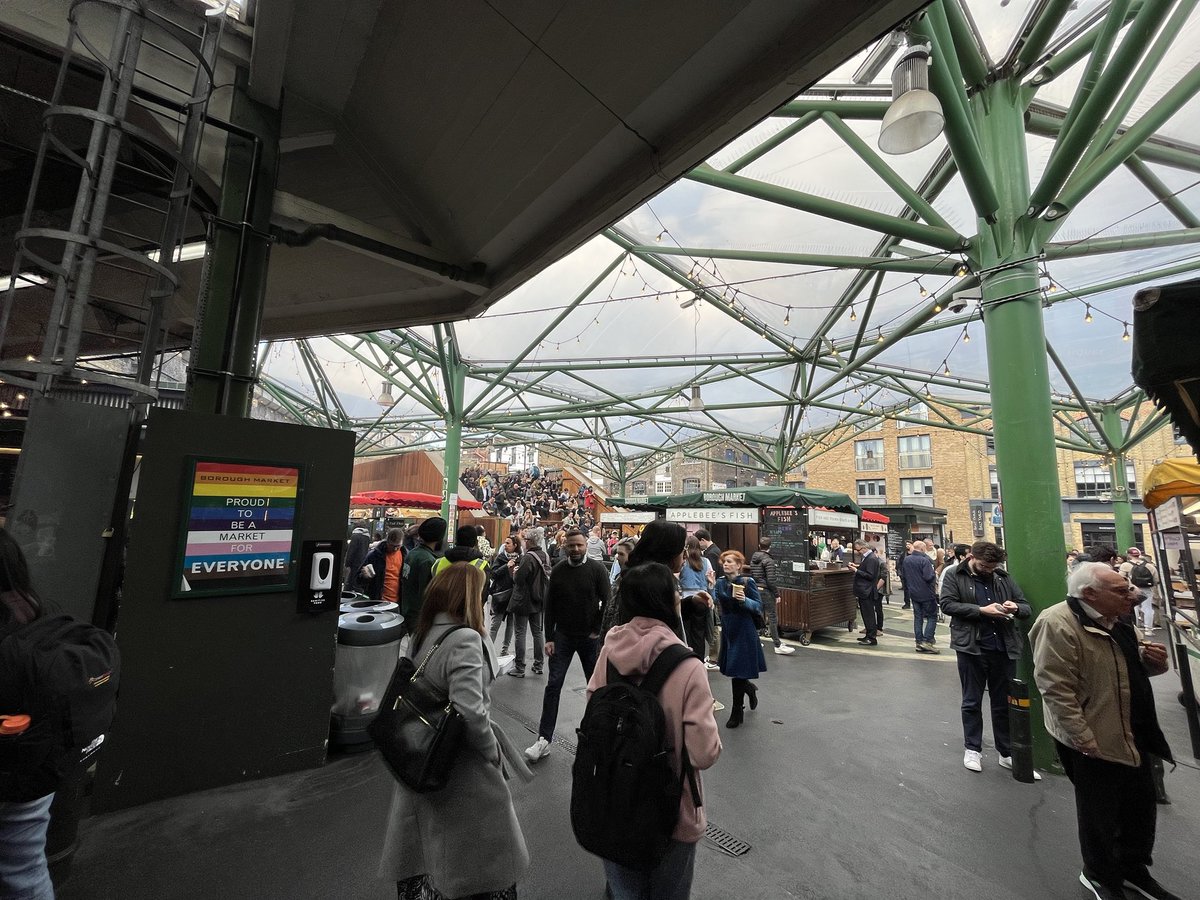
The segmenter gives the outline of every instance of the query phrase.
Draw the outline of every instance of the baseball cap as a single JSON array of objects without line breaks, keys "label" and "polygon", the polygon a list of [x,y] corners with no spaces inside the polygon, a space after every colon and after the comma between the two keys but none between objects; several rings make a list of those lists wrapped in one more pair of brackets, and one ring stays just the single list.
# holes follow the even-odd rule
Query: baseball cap
[{"label": "baseball cap", "polygon": [[1133,547],[1127,551],[1127,555],[1136,557],[1141,555],[1141,551],[1137,547]]}]

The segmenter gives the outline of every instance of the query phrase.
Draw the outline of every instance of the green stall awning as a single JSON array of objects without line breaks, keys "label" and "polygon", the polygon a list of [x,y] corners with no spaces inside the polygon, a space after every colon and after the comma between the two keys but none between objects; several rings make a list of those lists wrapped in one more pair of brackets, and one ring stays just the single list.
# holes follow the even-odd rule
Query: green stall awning
[{"label": "green stall awning", "polygon": [[631,507],[639,509],[706,508],[727,506],[740,507],[785,506],[822,507],[861,516],[861,507],[846,494],[818,489],[762,486],[758,487],[732,488],[676,495],[654,495],[639,503],[630,503]]}]

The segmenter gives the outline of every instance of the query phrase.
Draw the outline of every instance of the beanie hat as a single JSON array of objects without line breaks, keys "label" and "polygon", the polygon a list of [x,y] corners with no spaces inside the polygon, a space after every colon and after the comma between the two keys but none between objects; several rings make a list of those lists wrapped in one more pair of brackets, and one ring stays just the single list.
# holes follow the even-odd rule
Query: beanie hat
[{"label": "beanie hat", "polygon": [[455,541],[456,545],[471,547],[476,547],[478,540],[478,535],[474,525],[465,525],[460,527],[456,530]]},{"label": "beanie hat", "polygon": [[417,534],[425,543],[430,544],[439,542],[445,537],[447,530],[447,521],[439,517],[435,516],[427,519],[422,522],[418,528]]}]

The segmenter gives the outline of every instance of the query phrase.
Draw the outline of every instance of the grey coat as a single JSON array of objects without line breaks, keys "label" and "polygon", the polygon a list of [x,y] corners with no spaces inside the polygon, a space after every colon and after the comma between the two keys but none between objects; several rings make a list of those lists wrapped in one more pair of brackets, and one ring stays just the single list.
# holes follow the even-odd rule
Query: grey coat
[{"label": "grey coat", "polygon": [[[507,783],[510,771],[527,781],[533,778],[519,751],[491,720],[489,692],[497,667],[494,649],[473,630],[461,629],[448,636],[429,661],[423,677],[446,691],[467,722],[467,744],[453,771],[450,783],[443,790],[425,794],[415,793],[399,782],[395,783],[379,871],[381,877],[396,881],[424,873],[444,896],[455,897],[500,890],[518,882],[528,867],[529,855]],[[439,613],[422,647],[410,648],[409,655],[418,662],[444,631],[455,624],[449,616]]]}]

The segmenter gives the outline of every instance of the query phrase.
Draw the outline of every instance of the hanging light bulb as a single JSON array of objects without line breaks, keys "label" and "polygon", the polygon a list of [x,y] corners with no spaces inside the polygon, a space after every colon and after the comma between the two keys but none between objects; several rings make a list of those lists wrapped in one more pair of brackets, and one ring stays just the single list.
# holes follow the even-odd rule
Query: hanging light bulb
[{"label": "hanging light bulb", "polygon": [[857,317],[855,309],[853,303],[850,306],[850,315],[849,317],[850,321],[856,321]]},{"label": "hanging light bulb", "polygon": [[790,306],[787,308],[783,322],[783,325],[786,326],[790,325]]},{"label": "hanging light bulb", "polygon": [[884,338],[881,327],[880,329],[879,327],[876,343],[884,343]]},{"label": "hanging light bulb", "polygon": [[949,370],[948,362],[944,364],[944,369],[943,373],[946,377],[951,375],[951,370]]},{"label": "hanging light bulb", "polygon": [[1093,321],[1093,317],[1091,311],[1090,305],[1085,304],[1086,312],[1084,319],[1085,324],[1091,324]]},{"label": "hanging light bulb", "polygon": [[1124,327],[1122,338],[1123,341],[1127,342],[1130,340],[1129,327],[1129,323],[1123,323]]},{"label": "hanging light bulb", "polygon": [[964,329],[963,339],[963,343],[969,343],[971,339],[968,330]]},{"label": "hanging light bulb", "polygon": [[660,231],[656,237],[656,242],[661,243],[663,239],[667,232],[664,228],[662,231]]},{"label": "hanging light bulb", "polygon": [[928,296],[929,292],[920,281],[918,278],[916,282],[919,290],[919,295],[923,298]]},{"label": "hanging light bulb", "polygon": [[935,300],[933,310],[935,313],[939,313],[942,311],[942,307],[939,301]]},{"label": "hanging light bulb", "polygon": [[969,269],[966,263],[962,261],[958,266],[955,271],[956,276],[960,278],[965,277],[969,273]]}]

